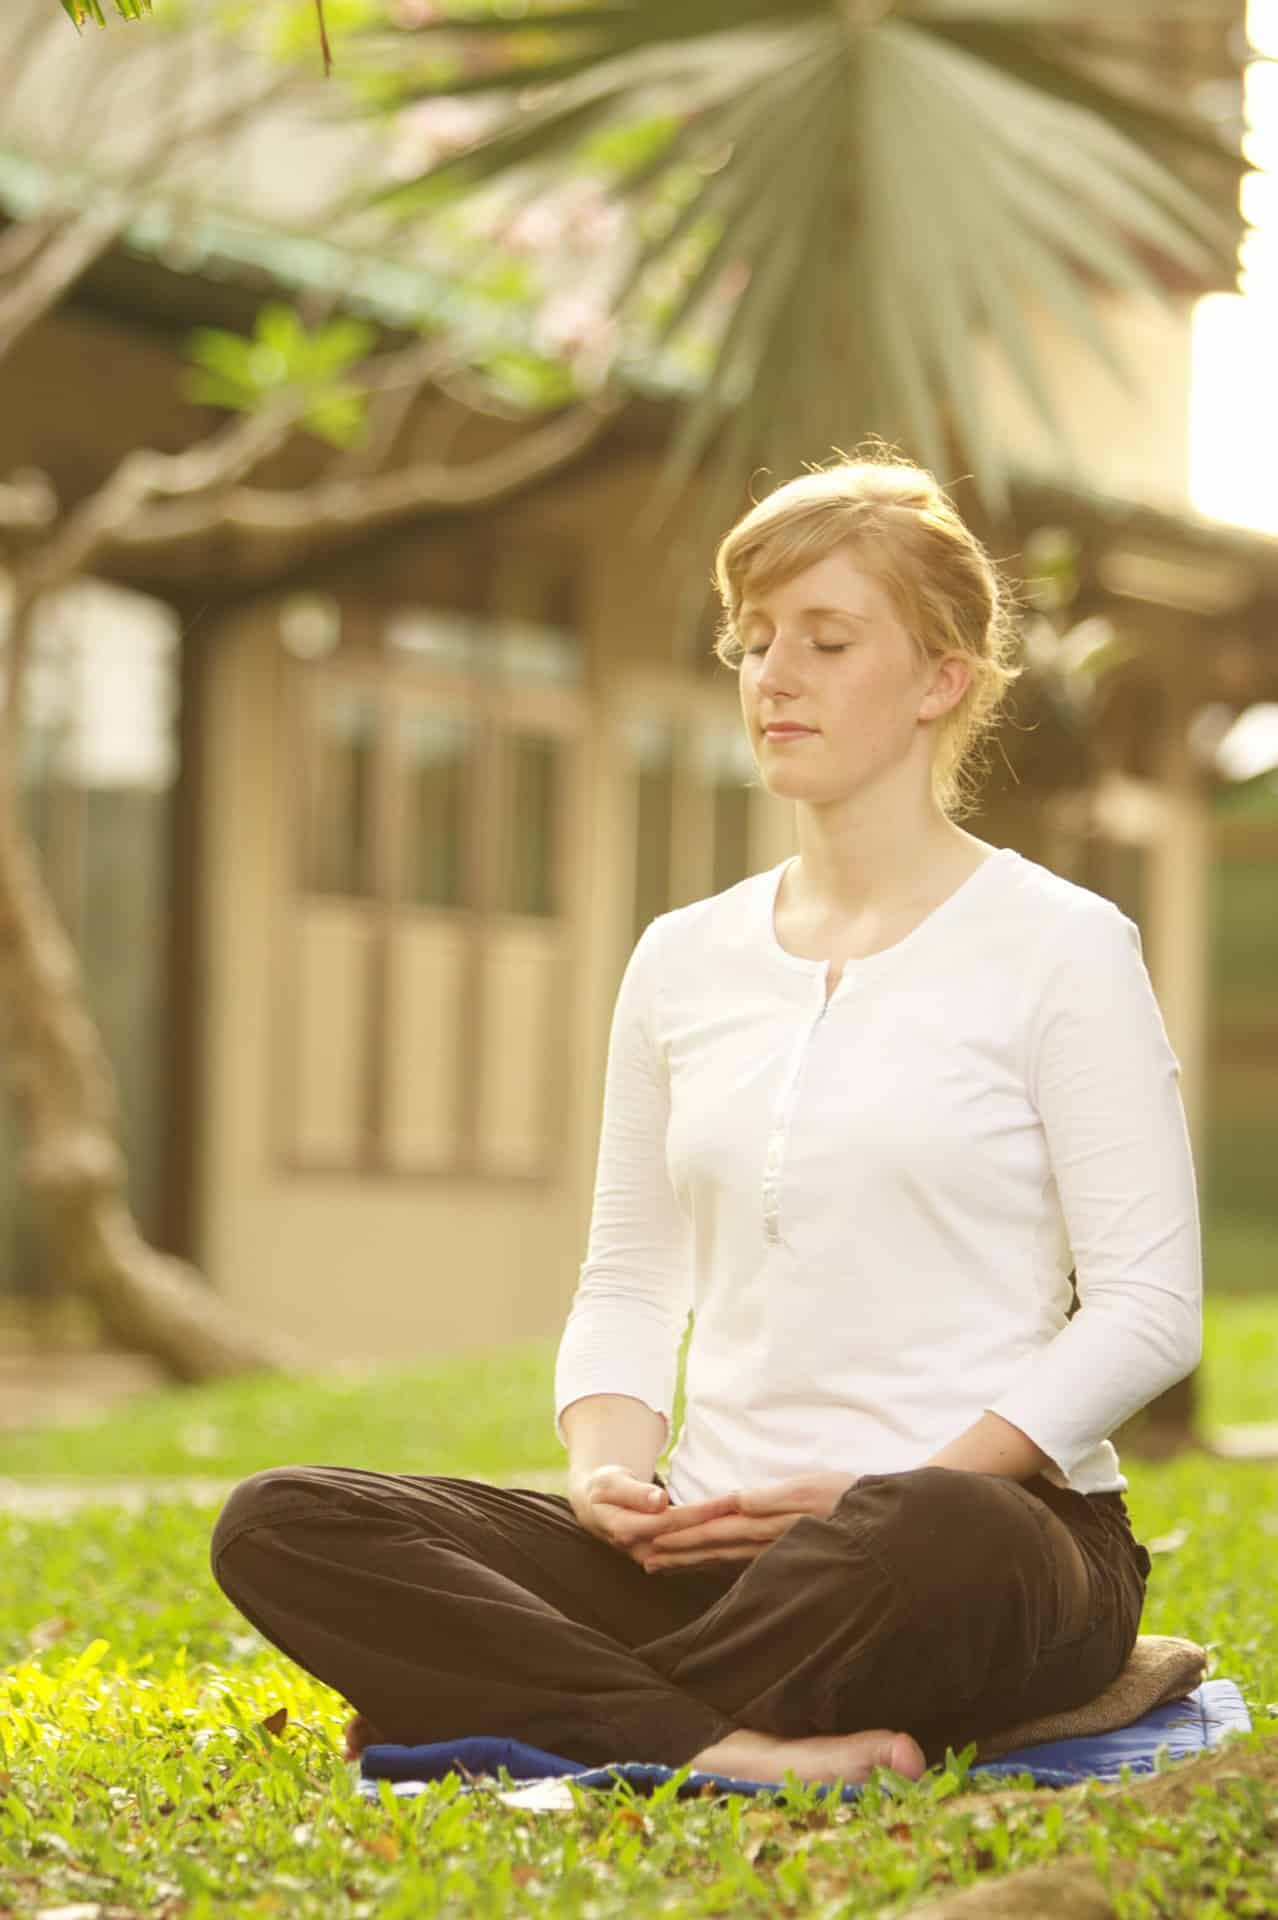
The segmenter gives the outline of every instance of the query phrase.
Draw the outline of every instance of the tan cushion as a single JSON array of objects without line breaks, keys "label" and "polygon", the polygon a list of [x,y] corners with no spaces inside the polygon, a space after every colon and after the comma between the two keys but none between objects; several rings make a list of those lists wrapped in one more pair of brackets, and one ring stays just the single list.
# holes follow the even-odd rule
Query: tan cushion
[{"label": "tan cushion", "polygon": [[1152,1709],[1187,1695],[1204,1680],[1208,1658],[1204,1649],[1191,1641],[1173,1636],[1139,1636],[1125,1667],[1101,1694],[1082,1706],[1024,1721],[979,1739],[977,1762],[998,1758],[1015,1750],[1056,1740],[1097,1735],[1130,1725]]}]

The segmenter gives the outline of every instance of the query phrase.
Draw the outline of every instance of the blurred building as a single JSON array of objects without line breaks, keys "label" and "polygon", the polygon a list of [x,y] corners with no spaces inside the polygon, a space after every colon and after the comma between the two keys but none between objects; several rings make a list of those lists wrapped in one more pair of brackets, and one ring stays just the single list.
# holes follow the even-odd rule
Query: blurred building
[{"label": "blurred building", "polygon": [[[794,851],[793,816],[755,784],[732,675],[712,658],[710,618],[688,644],[663,534],[644,531],[643,511],[667,422],[656,403],[639,407],[574,467],[491,510],[441,515],[293,558],[253,540],[198,535],[164,552],[125,554],[49,616],[28,777],[37,828],[122,1077],[142,1225],[260,1323],[295,1330],[317,1359],[410,1357],[557,1328],[584,1258],[611,1004],[630,946],[654,914],[729,886]],[[1228,966],[1275,952],[1272,904],[1278,815],[1222,808],[1218,747],[1237,714],[1278,696],[1278,544],[1199,521],[1188,506],[1189,318],[1202,286],[1178,286],[1168,307],[1135,295],[1106,300],[1139,390],[1123,398],[1080,340],[1046,337],[1046,359],[1079,468],[1070,484],[998,368],[985,368],[987,416],[1017,462],[1016,533],[1065,529],[1072,545],[1070,601],[1056,628],[1123,642],[1129,656],[1083,705],[1026,684],[972,829],[1108,893],[1141,922],[1204,1167],[1224,1101],[1235,1214],[1262,1221],[1269,1206],[1278,1023],[1264,979],[1232,982],[1225,1027],[1213,927],[1229,926]],[[177,396],[178,349],[193,324],[249,327],[262,296],[335,285],[393,329],[418,297],[409,274],[282,229],[260,155],[238,213],[184,219],[157,200],[0,370],[5,467],[45,469],[67,501],[85,497],[131,444],[181,448],[211,420]],[[1151,75],[1237,118],[1237,60],[1188,22],[1145,29]],[[28,215],[51,163],[31,136],[0,150],[0,209]],[[0,1264],[18,1284],[39,1279],[10,1183]],[[457,419],[459,456],[510,430]],[[303,448],[276,467],[275,480],[304,481],[317,457]]]}]

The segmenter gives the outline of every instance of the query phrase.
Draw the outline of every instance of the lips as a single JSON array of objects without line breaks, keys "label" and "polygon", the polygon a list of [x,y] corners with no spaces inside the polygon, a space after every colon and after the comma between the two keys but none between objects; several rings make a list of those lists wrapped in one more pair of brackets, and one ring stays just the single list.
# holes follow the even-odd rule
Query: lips
[{"label": "lips", "polygon": [[810,734],[816,730],[812,729],[785,724],[777,724],[765,728],[765,734]]}]

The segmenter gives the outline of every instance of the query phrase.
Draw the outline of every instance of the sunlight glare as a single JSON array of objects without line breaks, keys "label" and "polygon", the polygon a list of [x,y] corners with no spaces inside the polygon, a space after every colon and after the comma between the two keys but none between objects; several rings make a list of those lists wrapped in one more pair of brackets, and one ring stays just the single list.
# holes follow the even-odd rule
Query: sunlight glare
[{"label": "sunlight glare", "polygon": [[1242,205],[1252,229],[1242,241],[1242,295],[1212,294],[1198,303],[1194,320],[1194,372],[1190,423],[1191,499],[1200,513],[1278,535],[1278,466],[1271,451],[1278,443],[1278,67],[1264,62],[1278,59],[1278,0],[1249,0],[1248,37],[1262,59],[1247,68],[1246,111],[1250,129],[1245,148],[1250,164],[1267,169],[1244,182]]},{"label": "sunlight glare", "polygon": [[1260,55],[1272,59],[1278,59],[1278,0],[1250,0],[1247,23],[1248,36],[1251,44]]}]

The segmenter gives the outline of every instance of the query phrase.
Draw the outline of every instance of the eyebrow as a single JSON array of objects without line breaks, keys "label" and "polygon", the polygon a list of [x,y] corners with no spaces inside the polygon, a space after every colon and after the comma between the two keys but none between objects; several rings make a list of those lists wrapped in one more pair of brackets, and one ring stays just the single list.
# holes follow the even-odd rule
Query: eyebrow
[{"label": "eyebrow", "polygon": [[[826,618],[865,624],[869,624],[870,616],[842,608],[822,607],[818,606],[800,609],[800,618]],[[742,605],[739,618],[743,621],[749,618],[765,618],[770,617],[759,607],[748,602]]]}]

